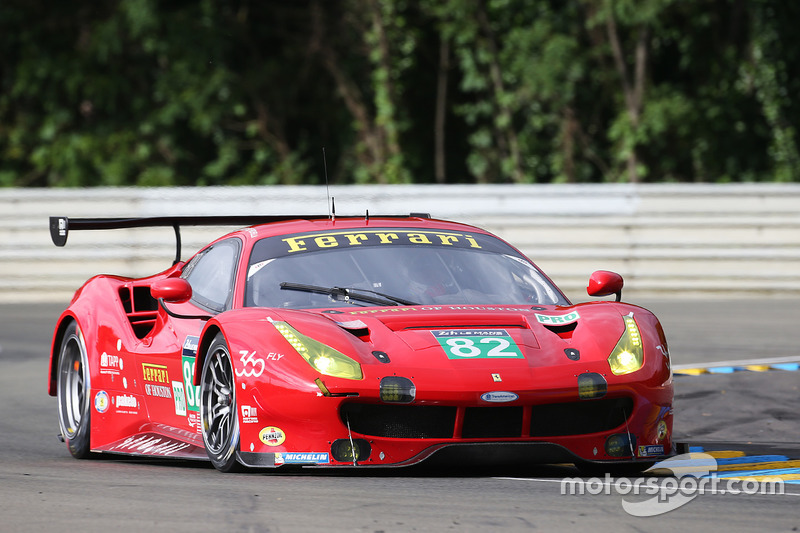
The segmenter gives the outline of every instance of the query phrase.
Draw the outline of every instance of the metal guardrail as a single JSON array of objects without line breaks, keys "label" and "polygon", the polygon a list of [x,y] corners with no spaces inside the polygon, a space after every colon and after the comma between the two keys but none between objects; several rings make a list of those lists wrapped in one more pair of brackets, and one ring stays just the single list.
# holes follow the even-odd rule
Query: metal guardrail
[{"label": "metal guardrail", "polygon": [[[625,299],[648,297],[757,297],[800,296],[800,184],[648,185],[613,184],[609,185],[509,185],[331,186],[338,216],[385,212],[428,212],[434,216],[482,226],[510,242],[539,264],[574,301],[587,300],[585,289],[589,274],[596,269],[616,270],[626,279]],[[325,186],[260,187],[49,189],[0,189],[0,302],[44,301],[65,302],[86,279],[100,272],[142,277],[167,268],[174,258],[174,238],[170,228],[86,232],[72,237],[66,248],[55,248],[48,235],[48,217],[52,215],[76,217],[124,217],[167,216],[327,214],[328,206]],[[232,230],[228,227],[188,228],[183,233],[184,259],[210,240]]]}]

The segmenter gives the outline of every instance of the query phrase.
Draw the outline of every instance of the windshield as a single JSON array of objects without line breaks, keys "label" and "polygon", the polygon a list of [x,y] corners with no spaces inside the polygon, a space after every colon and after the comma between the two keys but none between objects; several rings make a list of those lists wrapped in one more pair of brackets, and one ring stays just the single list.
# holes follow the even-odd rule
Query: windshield
[{"label": "windshield", "polygon": [[245,305],[250,307],[321,308],[349,305],[366,306],[384,305],[481,304],[566,305],[566,301],[535,267],[500,240],[489,236],[425,231],[392,229],[379,234],[377,230],[359,230],[349,233],[314,234],[263,239],[255,245],[250,260],[246,284]]}]

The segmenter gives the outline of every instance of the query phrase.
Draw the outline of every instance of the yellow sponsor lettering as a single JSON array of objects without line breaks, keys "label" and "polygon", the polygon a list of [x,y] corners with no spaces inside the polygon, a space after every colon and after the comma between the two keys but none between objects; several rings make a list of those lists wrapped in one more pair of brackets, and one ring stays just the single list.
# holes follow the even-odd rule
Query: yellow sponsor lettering
[{"label": "yellow sponsor lettering", "polygon": [[319,248],[323,248],[334,247],[338,246],[338,242],[335,236],[330,235],[326,236],[319,236],[314,239],[315,243]]},{"label": "yellow sponsor lettering", "polygon": [[481,248],[481,247],[474,238],[468,235],[465,236],[465,237],[468,243],[469,242],[470,243],[470,247],[477,248]]},{"label": "yellow sponsor lettering", "polygon": [[144,363],[142,364],[143,378],[146,381],[169,384],[170,382],[166,366]]},{"label": "yellow sponsor lettering", "polygon": [[430,240],[427,235],[418,233],[410,233],[406,236],[408,236],[409,242],[417,244],[434,244]]},{"label": "yellow sponsor lettering", "polygon": [[380,245],[393,244],[400,242],[411,244],[452,246],[457,245],[474,248],[482,248],[473,236],[465,234],[445,232],[419,231],[411,231],[397,230],[392,232],[386,231],[365,230],[357,233],[342,232],[307,234],[300,236],[283,238],[282,241],[288,245],[287,253],[343,246],[355,246],[365,244],[376,244]]},{"label": "yellow sponsor lettering", "polygon": [[296,237],[291,237],[282,240],[289,244],[289,252],[293,252],[306,250],[305,245],[305,241]]},{"label": "yellow sponsor lettering", "polygon": [[392,240],[397,240],[399,236],[395,233],[376,233],[376,234],[380,239],[380,244],[391,244]]},{"label": "yellow sponsor lettering", "polygon": [[345,235],[349,241],[349,245],[357,245],[362,243],[359,241],[364,241],[368,239],[367,235],[362,233],[357,234],[347,234]]}]

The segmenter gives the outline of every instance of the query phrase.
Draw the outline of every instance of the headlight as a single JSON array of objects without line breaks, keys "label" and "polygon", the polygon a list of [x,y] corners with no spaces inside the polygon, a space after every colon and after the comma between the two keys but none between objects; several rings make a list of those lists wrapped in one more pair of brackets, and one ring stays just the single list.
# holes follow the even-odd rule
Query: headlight
[{"label": "headlight", "polygon": [[293,347],[311,366],[321,374],[341,378],[359,380],[363,377],[360,364],[335,349],[300,333],[284,321],[272,321],[274,326]]},{"label": "headlight", "polygon": [[639,370],[643,365],[643,352],[642,341],[637,324],[632,316],[624,316],[623,319],[625,323],[625,331],[612,352],[608,359],[611,371],[615,375],[624,375]]}]

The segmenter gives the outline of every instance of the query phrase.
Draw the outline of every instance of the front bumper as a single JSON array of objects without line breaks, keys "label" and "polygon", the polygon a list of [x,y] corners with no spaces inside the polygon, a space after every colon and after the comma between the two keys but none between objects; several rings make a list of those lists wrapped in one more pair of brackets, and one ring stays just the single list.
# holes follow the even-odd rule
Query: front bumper
[{"label": "front bumper", "polygon": [[[672,426],[671,388],[650,398],[635,387],[619,387],[600,399],[584,400],[548,395],[547,402],[531,401],[542,394],[521,395],[518,401],[500,405],[477,404],[473,401],[453,402],[422,401],[411,404],[389,404],[364,396],[298,398],[294,402],[290,390],[283,399],[284,409],[272,409],[274,416],[264,417],[270,424],[242,424],[239,458],[243,464],[255,467],[275,467],[285,465],[344,466],[409,466],[432,458],[479,463],[515,462],[544,464],[559,462],[650,462],[660,460],[676,453],[671,440]],[[353,447],[361,452],[357,458],[352,456]],[[265,433],[280,438],[263,439]],[[270,405],[261,399],[258,405]],[[352,451],[342,455],[341,449]]]}]

